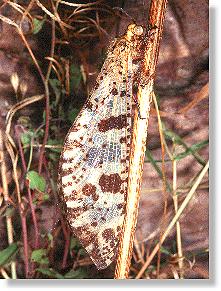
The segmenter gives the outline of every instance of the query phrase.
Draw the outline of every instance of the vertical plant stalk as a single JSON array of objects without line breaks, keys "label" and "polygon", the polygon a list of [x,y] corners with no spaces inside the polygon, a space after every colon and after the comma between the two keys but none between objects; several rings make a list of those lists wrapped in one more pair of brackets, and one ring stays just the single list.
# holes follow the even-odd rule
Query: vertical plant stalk
[{"label": "vertical plant stalk", "polygon": [[130,164],[128,186],[128,194],[126,206],[126,211],[123,225],[122,234],[119,244],[118,256],[115,273],[115,279],[127,279],[130,267],[132,254],[134,236],[137,219],[138,209],[140,194],[142,176],[146,145],[147,131],[148,126],[150,105],[153,88],[153,84],[159,51],[159,45],[162,33],[164,16],[167,2],[167,0],[152,0],[150,7],[148,24],[152,27],[157,27],[151,43],[146,49],[145,56],[145,62],[146,70],[150,77],[148,83],[142,88],[140,85],[138,92],[138,100],[140,107],[139,109],[142,119],[138,116],[138,112],[136,109],[134,120],[133,134],[131,146]]},{"label": "vertical plant stalk", "polygon": [[[0,157],[1,173],[2,187],[4,199],[5,203],[9,205],[9,200],[10,202],[8,187],[7,176],[6,172],[7,172],[5,161],[4,150],[4,140],[5,136],[2,130],[0,128]],[[13,229],[12,218],[6,213],[6,222],[7,230],[8,242],[9,244],[13,243]],[[17,278],[16,269],[16,263],[17,262],[13,261],[11,263],[11,273],[12,279],[16,279]]]},{"label": "vertical plant stalk", "polygon": [[[48,67],[47,73],[45,79],[44,77],[45,96],[45,131],[42,146],[40,150],[39,158],[39,162],[38,169],[39,174],[41,174],[42,170],[43,162],[45,151],[45,146],[47,142],[49,134],[50,116],[50,102],[49,89],[49,85],[48,83],[52,68],[52,60],[50,60]],[[54,57],[55,45],[55,22],[53,18],[52,21],[51,26],[52,24],[51,30],[52,38],[51,42],[51,46],[50,57],[52,58]]]},{"label": "vertical plant stalk", "polygon": [[[179,271],[179,275],[180,279],[182,279],[184,278],[183,265],[183,257],[182,246],[181,229],[179,219],[176,223],[176,233],[177,247],[178,261]],[[175,214],[177,213],[178,207],[177,187],[177,161],[173,158],[172,162],[173,168],[173,198]],[[175,150],[175,144],[174,146],[174,152]]]},{"label": "vertical plant stalk", "polygon": [[17,149],[15,153],[12,144],[14,144],[13,140],[10,136],[9,132],[6,126],[6,132],[5,145],[11,159],[13,168],[13,175],[17,197],[19,213],[20,214],[22,230],[23,241],[24,253],[24,258],[25,272],[26,278],[28,278],[29,272],[28,247],[28,245],[27,230],[26,217],[24,211],[24,206],[22,200],[17,172],[17,164],[18,160]]},{"label": "vertical plant stalk", "polygon": [[44,96],[45,95],[39,95],[28,98],[27,98],[23,100],[11,107],[11,108],[7,114],[6,119],[6,127],[4,137],[4,144],[10,156],[13,168],[13,177],[15,184],[15,188],[17,196],[18,206],[20,216],[21,220],[22,232],[23,241],[24,253],[24,257],[25,273],[27,279],[29,275],[29,269],[28,248],[27,225],[26,220],[26,216],[24,212],[24,206],[22,200],[22,196],[20,190],[20,186],[17,173],[18,152],[14,141],[10,134],[12,119],[16,112],[29,104],[31,104],[34,102],[41,100]]},{"label": "vertical plant stalk", "polygon": [[[27,189],[28,194],[28,198],[31,211],[33,223],[34,224],[35,240],[35,248],[38,248],[39,246],[39,234],[37,222],[34,205],[32,199],[33,201],[28,181],[27,183],[27,180],[25,184]],[[23,170],[26,175],[27,172],[27,168],[24,153],[21,142],[21,137],[19,131],[19,127],[17,124],[15,127],[15,133],[17,138],[18,146],[19,151],[22,164]]]},{"label": "vertical plant stalk", "polygon": [[71,231],[67,230],[66,235],[64,232],[65,240],[64,253],[62,263],[62,267],[64,270],[65,266],[66,268],[68,255],[70,244],[70,232]]},{"label": "vertical plant stalk", "polygon": [[[158,124],[160,139],[161,146],[162,164],[161,170],[162,172],[162,182],[163,180],[162,189],[163,197],[164,201],[163,214],[162,221],[161,221],[159,241],[161,241],[161,238],[163,231],[165,228],[164,222],[166,217],[167,211],[167,201],[168,197],[167,192],[167,184],[165,172],[165,150],[166,144],[163,133],[163,128],[160,116],[160,113],[155,95],[153,91],[153,100],[155,108],[157,114]],[[161,245],[158,252],[157,264],[156,277],[159,278],[160,271],[161,251]],[[167,151],[170,158],[172,159],[172,155]]]}]

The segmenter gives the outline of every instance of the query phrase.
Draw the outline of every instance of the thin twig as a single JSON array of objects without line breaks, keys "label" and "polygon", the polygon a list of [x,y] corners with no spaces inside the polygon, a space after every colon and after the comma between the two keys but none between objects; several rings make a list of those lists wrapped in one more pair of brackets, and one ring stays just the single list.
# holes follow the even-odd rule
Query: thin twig
[{"label": "thin twig", "polygon": [[150,77],[148,82],[144,87],[140,86],[138,90],[138,98],[140,115],[145,118],[140,118],[137,110],[136,110],[134,119],[133,134],[131,146],[130,164],[126,210],[122,231],[122,236],[120,239],[116,269],[115,274],[115,279],[124,279],[128,277],[133,247],[133,242],[137,218],[139,200],[141,183],[145,153],[147,131],[148,125],[150,104],[153,88],[153,83],[159,50],[159,44],[161,37],[165,11],[167,0],[152,0],[151,2],[149,14],[149,24],[153,27],[158,27],[149,46],[146,47],[145,56],[145,66]]},{"label": "thin twig", "polygon": [[38,101],[44,97],[44,95],[39,95],[31,98],[27,98],[24,100],[14,105],[9,111],[6,117],[5,143],[6,148],[10,156],[12,162],[14,179],[16,191],[18,203],[18,207],[21,220],[22,230],[23,241],[24,253],[24,258],[25,270],[26,278],[28,278],[29,274],[29,270],[28,249],[27,228],[25,212],[24,211],[24,206],[22,200],[22,196],[20,190],[20,186],[17,173],[18,153],[18,151],[15,143],[13,139],[10,134],[11,125],[12,119],[14,115],[17,111],[18,110],[34,102]]},{"label": "thin twig", "polygon": [[[38,171],[40,175],[42,168],[44,153],[44,146],[46,143],[48,138],[49,130],[50,105],[49,102],[49,92],[48,81],[50,74],[52,65],[52,61],[49,62],[48,70],[47,73],[46,78],[44,75],[33,52],[22,30],[18,24],[12,20],[8,18],[1,15],[0,14],[0,19],[5,22],[17,28],[17,31],[25,45],[36,67],[44,85],[45,91],[45,132],[43,140],[43,145],[41,149],[40,150],[39,160]],[[54,18],[52,18],[52,33],[51,52],[51,56],[53,59],[54,54],[55,42],[55,25]],[[36,0],[37,5],[40,2]]]},{"label": "thin twig", "polygon": [[62,268],[64,269],[66,267],[68,254],[69,250],[70,242],[70,232],[71,231],[67,230],[67,235],[65,235],[65,242],[64,251],[62,263]]},{"label": "thin twig", "polygon": [[[42,146],[40,150],[39,159],[38,170],[39,174],[40,174],[42,170],[43,160],[45,149],[45,145],[46,145],[49,133],[49,129],[50,111],[50,104],[49,91],[49,87],[48,83],[51,72],[52,66],[53,61],[51,60],[50,59],[46,76],[44,80],[45,92],[45,131]],[[55,23],[54,19],[52,19],[51,26],[51,36],[52,34],[51,47],[50,56],[53,60],[55,48]],[[52,4],[54,11],[55,11],[54,5]]]},{"label": "thin twig", "polygon": [[[161,120],[158,106],[155,94],[153,92],[153,99],[155,107],[157,114],[158,124],[160,139],[161,146],[162,166],[161,173],[162,171],[162,179],[163,183],[162,186],[162,190],[164,202],[163,216],[160,229],[160,239],[161,237],[165,227],[164,223],[166,219],[167,209],[167,197],[168,199],[167,190],[167,182],[165,172],[165,147],[167,150],[167,147],[163,133],[163,128]],[[159,247],[157,262],[157,278],[159,277],[160,271],[161,251]],[[161,240],[162,239],[158,240],[161,241]]]},{"label": "thin twig", "polygon": [[[36,218],[34,205],[32,199],[31,190],[29,186],[29,184],[26,180],[26,184],[25,182],[27,188],[29,204],[31,209],[32,218],[34,226],[35,238],[35,248],[38,248],[39,242],[39,234],[37,222],[37,218]],[[21,143],[21,139],[19,130],[19,126],[17,124],[15,127],[15,134],[17,138],[18,142],[19,151],[22,163],[23,170],[26,175],[27,169],[24,153]]]},{"label": "thin twig", "polygon": [[139,260],[139,263],[140,261],[143,265],[145,261],[144,262],[143,254],[142,254],[140,249],[140,245],[137,239],[136,238],[135,236],[134,245],[134,246],[136,250]]},{"label": "thin twig", "polygon": [[193,100],[184,107],[179,110],[178,113],[182,114],[186,114],[188,111],[189,110],[196,106],[200,101],[208,97],[209,93],[209,83],[208,83],[202,87],[199,92],[195,93],[194,95],[195,95]]},{"label": "thin twig", "polygon": [[197,188],[202,180],[204,176],[208,170],[209,166],[209,162],[207,162],[207,163],[200,173],[193,186],[182,203],[177,212],[170,223],[169,224],[161,238],[161,242],[160,242],[157,244],[148,258],[148,259],[143,266],[136,277],[136,279],[142,278],[141,277],[147,268],[154,257],[158,251],[160,247],[176,223],[182,213],[185,209],[192,198]]},{"label": "thin twig", "polygon": [[[9,201],[10,201],[8,185],[7,178],[7,170],[5,161],[4,148],[4,144],[5,136],[1,128],[0,130],[0,155],[1,173],[2,187],[4,199],[6,205],[9,205]],[[6,213],[6,222],[7,230],[8,242],[9,244],[13,243],[14,239],[13,238],[13,229],[12,220],[11,216]],[[11,275],[13,279],[16,279],[17,278],[16,271],[16,263],[17,262],[13,261],[11,263]]]},{"label": "thin twig", "polygon": [[[176,223],[176,232],[177,246],[178,262],[180,277],[182,280],[184,275],[183,272],[183,259],[182,244],[181,233],[181,229],[179,219]],[[178,209],[178,205],[177,188],[177,162],[174,158],[172,162],[173,168],[173,198],[175,213],[176,214]],[[175,144],[174,146],[174,151],[175,149]]]},{"label": "thin twig", "polygon": [[44,95],[38,95],[30,97],[29,97],[17,103],[11,107],[7,114],[6,119],[6,134],[9,135],[10,133],[12,119],[16,112],[21,109],[27,106],[28,105],[33,103],[39,101],[44,98]]},{"label": "thin twig", "polygon": [[[2,268],[0,268],[0,272],[2,275],[4,279],[11,279],[8,275],[6,271]],[[17,278],[12,278],[15,279]]]},{"label": "thin twig", "polygon": [[6,130],[6,134],[5,145],[11,159],[13,168],[13,176],[15,184],[16,191],[18,203],[18,207],[21,220],[22,230],[23,241],[24,253],[24,258],[25,270],[26,278],[28,278],[29,274],[29,270],[28,251],[28,247],[27,230],[26,217],[24,211],[24,205],[22,201],[22,197],[21,195],[18,177],[17,172],[17,167],[18,159],[17,150],[18,149],[14,148],[15,143],[14,141]]}]

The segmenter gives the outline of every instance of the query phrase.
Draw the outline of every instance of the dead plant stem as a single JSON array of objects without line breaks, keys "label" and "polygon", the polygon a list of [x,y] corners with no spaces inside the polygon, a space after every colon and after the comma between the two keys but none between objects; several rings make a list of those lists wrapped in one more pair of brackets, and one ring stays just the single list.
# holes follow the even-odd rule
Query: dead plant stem
[{"label": "dead plant stem", "polygon": [[[2,187],[5,204],[9,206],[10,205],[10,201],[8,185],[7,176],[7,170],[5,161],[4,148],[4,144],[5,136],[1,128],[0,131],[0,155],[1,173]],[[8,242],[9,244],[13,243],[14,239],[13,238],[13,230],[12,217],[6,213],[6,220],[7,232]],[[11,273],[12,279],[16,279],[17,278],[16,269],[16,262],[14,261],[12,261],[10,265],[11,267]]]},{"label": "dead plant stem", "polygon": [[[177,220],[176,225],[176,231],[177,249],[178,258],[179,274],[179,275],[182,280],[184,275],[183,272],[183,259],[182,244],[181,233],[181,229],[179,220]],[[178,205],[177,186],[177,162],[174,158],[172,161],[173,171],[173,198],[175,214],[176,214],[178,209]],[[174,148],[175,150],[175,146],[174,144]]]},{"label": "dead plant stem", "polygon": [[[40,150],[39,159],[38,170],[39,174],[41,173],[42,169],[43,161],[45,150],[45,145],[46,145],[49,133],[49,128],[50,122],[49,124],[50,116],[50,104],[49,91],[49,87],[48,83],[51,72],[52,66],[52,60],[50,60],[49,63],[47,72],[46,77],[44,80],[45,92],[45,131],[41,149]],[[53,60],[54,55],[55,45],[55,23],[54,19],[52,19],[51,28],[52,33],[51,48],[50,56]]]},{"label": "dead plant stem", "polygon": [[[160,230],[160,240],[158,241],[161,241],[161,237],[165,227],[164,222],[166,220],[167,210],[167,197],[168,199],[167,190],[167,183],[165,171],[165,147],[167,150],[167,146],[163,133],[163,128],[159,112],[159,110],[155,94],[153,93],[153,99],[156,111],[157,112],[158,124],[160,139],[161,146],[162,166],[162,179],[163,183],[162,186],[162,190],[164,202],[163,216],[162,218]],[[161,251],[159,247],[157,262],[157,278],[159,278],[160,271]]]},{"label": "dead plant stem", "polygon": [[[38,248],[39,242],[39,233],[38,229],[37,220],[35,213],[34,205],[32,200],[31,190],[27,181],[25,182],[28,194],[28,198],[31,211],[33,223],[34,224],[35,240],[35,248]],[[27,171],[27,167],[26,165],[24,153],[21,143],[21,139],[19,131],[19,125],[15,126],[15,132],[18,142],[18,146],[23,168],[24,173],[25,175]]]},{"label": "dead plant stem", "polygon": [[131,261],[133,246],[134,236],[137,219],[139,201],[142,176],[146,145],[147,131],[148,126],[150,105],[153,88],[153,83],[159,50],[159,44],[161,37],[165,10],[167,1],[165,0],[152,0],[150,7],[148,24],[152,27],[157,27],[156,31],[150,44],[146,47],[145,56],[145,66],[150,76],[149,80],[144,87],[140,86],[138,90],[138,98],[140,115],[146,118],[140,118],[137,110],[136,109],[134,120],[133,133],[131,146],[130,163],[126,209],[122,231],[122,235],[119,242],[118,256],[115,273],[115,279],[125,279],[128,277]]}]

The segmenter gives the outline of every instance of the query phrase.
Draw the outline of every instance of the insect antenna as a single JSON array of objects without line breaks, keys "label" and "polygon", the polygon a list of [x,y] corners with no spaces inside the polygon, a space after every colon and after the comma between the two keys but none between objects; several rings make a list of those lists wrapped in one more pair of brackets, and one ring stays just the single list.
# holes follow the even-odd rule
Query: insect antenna
[{"label": "insect antenna", "polygon": [[119,11],[119,17],[126,16],[128,19],[129,17],[129,19],[132,23],[136,23],[135,19],[130,15],[121,7],[113,7],[113,10],[117,11],[118,13]]}]

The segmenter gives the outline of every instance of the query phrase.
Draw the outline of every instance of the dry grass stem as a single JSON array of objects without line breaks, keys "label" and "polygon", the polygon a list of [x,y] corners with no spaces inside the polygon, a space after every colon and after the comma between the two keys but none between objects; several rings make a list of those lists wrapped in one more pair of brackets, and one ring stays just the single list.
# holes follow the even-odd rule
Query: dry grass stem
[{"label": "dry grass stem", "polygon": [[[177,220],[176,225],[176,231],[177,247],[178,261],[180,277],[182,280],[184,276],[183,271],[183,257],[182,244],[181,233],[181,229],[179,220]],[[178,209],[178,205],[177,186],[177,161],[173,159],[172,163],[173,167],[173,198],[175,214],[176,214]],[[175,149],[175,144],[174,146],[174,151]]]},{"label": "dry grass stem", "polygon": [[[8,205],[9,207],[11,201],[9,195],[8,183],[7,178],[7,172],[5,160],[4,147],[5,134],[3,132],[1,128],[0,130],[0,158],[1,172],[2,188],[4,200],[7,206]],[[8,243],[11,244],[14,242],[13,233],[13,227],[12,220],[11,216],[6,213],[6,223],[7,229]],[[17,278],[16,269],[16,263],[17,262],[13,261],[10,263],[11,267],[11,275],[13,279],[16,279]],[[2,269],[1,269],[3,273],[1,274],[5,274],[4,270]]]},{"label": "dry grass stem", "polygon": [[142,278],[141,277],[147,268],[154,257],[158,251],[160,247],[176,223],[182,213],[185,209],[192,198],[196,190],[203,178],[207,172],[209,167],[209,162],[207,162],[205,166],[200,173],[193,186],[182,203],[177,212],[168,226],[163,234],[161,238],[161,242],[157,244],[145,263],[141,269],[136,277],[136,279]]}]

